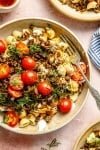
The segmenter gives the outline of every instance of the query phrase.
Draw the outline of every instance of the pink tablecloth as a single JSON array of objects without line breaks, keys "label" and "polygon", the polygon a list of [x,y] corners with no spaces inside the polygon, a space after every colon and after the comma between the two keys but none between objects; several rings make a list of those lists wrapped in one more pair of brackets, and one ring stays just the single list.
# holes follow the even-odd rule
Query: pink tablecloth
[{"label": "pink tablecloth", "polygon": [[[62,143],[59,147],[54,149],[55,150],[72,150],[72,148],[76,140],[82,131],[91,123],[98,119],[100,119],[100,113],[97,108],[94,100],[90,94],[84,107],[81,112],[80,112],[76,118],[63,128],[55,132],[49,134],[38,136],[30,136],[18,135],[5,130],[5,129],[0,128],[0,150],[40,150],[42,145],[43,146],[45,145],[54,138],[56,138]],[[92,34],[97,28],[100,24],[99,22],[95,23],[86,23],[75,21],[66,17],[65,17],[58,12],[53,8],[49,2],[49,0],[21,0],[21,2],[19,6],[16,10],[11,13],[7,14],[0,14],[0,25],[10,20],[12,20],[16,18],[31,17],[42,17],[52,19],[60,22],[72,30],[81,41],[82,42],[85,49],[86,51],[88,48],[90,39]],[[99,91],[100,89],[100,72],[98,72],[92,65],[92,83]]]}]

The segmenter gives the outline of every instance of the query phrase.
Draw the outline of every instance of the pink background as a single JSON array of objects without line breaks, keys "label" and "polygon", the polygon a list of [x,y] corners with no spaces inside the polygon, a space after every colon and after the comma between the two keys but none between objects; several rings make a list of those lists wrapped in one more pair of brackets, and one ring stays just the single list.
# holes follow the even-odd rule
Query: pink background
[{"label": "pink background", "polygon": [[[80,134],[88,125],[92,123],[98,119],[100,120],[100,111],[97,109],[95,101],[92,97],[90,94],[85,105],[81,112],[78,114],[76,118],[63,128],[59,130],[49,134],[38,136],[28,136],[20,135],[13,133],[10,132],[4,129],[0,128],[0,150],[39,150],[44,146],[50,141],[54,138],[56,138],[62,143],[58,148],[54,148],[54,150],[72,150],[72,148],[76,140]],[[49,2],[49,0],[21,0],[21,2],[19,6],[18,6],[16,10],[8,14],[0,14],[0,25],[1,25],[6,22],[14,19],[26,17],[42,17],[52,19],[58,21],[72,30],[81,41],[82,42],[85,49],[86,50],[88,50],[90,40],[93,33],[100,25],[100,23],[99,22],[93,23],[85,23],[73,20],[66,17],[61,14],[53,8]],[[93,65],[92,67],[92,83],[100,92],[100,72],[95,69]]]}]

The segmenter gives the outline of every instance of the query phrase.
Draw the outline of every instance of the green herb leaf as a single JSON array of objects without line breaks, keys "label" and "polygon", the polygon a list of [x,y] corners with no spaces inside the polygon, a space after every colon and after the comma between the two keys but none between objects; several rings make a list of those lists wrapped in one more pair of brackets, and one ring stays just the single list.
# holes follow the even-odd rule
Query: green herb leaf
[{"label": "green herb leaf", "polygon": [[28,97],[24,97],[17,100],[18,105],[20,105],[22,107],[26,104],[31,101],[29,97],[27,96]]},{"label": "green herb leaf", "polygon": [[40,46],[35,44],[29,46],[30,52],[32,54],[36,53],[37,52],[41,52],[42,50]]},{"label": "green herb leaf", "polygon": [[41,147],[41,150],[48,150],[45,148]]},{"label": "green herb leaf", "polygon": [[15,59],[19,58],[19,52],[15,46],[11,45],[9,45],[8,48],[8,54],[9,56],[14,58]]},{"label": "green herb leaf", "polygon": [[52,143],[46,144],[50,147],[48,148],[56,147],[60,144],[62,143],[58,142],[56,138],[55,138],[50,142]]},{"label": "green herb leaf", "polygon": [[0,104],[1,104],[5,103],[6,99],[6,94],[0,93]]},{"label": "green herb leaf", "polygon": [[47,148],[41,147],[41,150],[50,150],[52,148],[60,146],[58,145],[62,143],[58,142],[56,138],[55,138],[51,141],[52,142],[47,144],[48,147]]}]

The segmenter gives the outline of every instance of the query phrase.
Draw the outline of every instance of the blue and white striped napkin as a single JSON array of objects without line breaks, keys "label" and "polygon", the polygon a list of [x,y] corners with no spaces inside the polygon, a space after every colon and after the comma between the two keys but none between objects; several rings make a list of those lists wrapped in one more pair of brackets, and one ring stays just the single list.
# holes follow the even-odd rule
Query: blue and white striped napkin
[{"label": "blue and white striped napkin", "polygon": [[89,55],[94,65],[100,70],[100,27],[93,35],[91,40],[90,45],[88,52]]}]

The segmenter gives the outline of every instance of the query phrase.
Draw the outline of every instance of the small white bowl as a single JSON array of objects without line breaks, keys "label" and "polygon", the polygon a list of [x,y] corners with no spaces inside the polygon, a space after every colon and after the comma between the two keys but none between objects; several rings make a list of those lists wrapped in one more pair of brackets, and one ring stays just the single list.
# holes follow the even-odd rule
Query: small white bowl
[{"label": "small white bowl", "polygon": [[0,9],[0,13],[7,13],[13,11],[18,5],[21,0],[15,0],[14,4],[13,4],[10,6],[1,6]]}]

